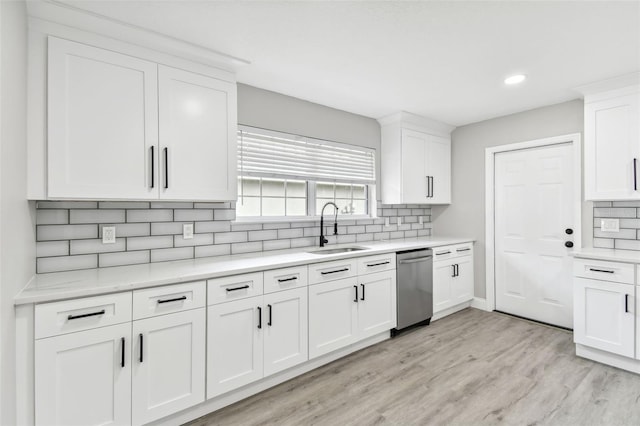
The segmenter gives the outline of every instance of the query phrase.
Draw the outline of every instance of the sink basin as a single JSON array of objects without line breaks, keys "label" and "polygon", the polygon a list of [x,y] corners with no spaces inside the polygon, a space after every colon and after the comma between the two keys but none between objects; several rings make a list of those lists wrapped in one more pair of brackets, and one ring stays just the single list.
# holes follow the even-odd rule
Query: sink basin
[{"label": "sink basin", "polygon": [[368,249],[365,247],[361,247],[353,246],[351,247],[347,247],[328,249],[323,249],[307,252],[309,253],[319,255],[325,255],[351,252],[364,250]]}]

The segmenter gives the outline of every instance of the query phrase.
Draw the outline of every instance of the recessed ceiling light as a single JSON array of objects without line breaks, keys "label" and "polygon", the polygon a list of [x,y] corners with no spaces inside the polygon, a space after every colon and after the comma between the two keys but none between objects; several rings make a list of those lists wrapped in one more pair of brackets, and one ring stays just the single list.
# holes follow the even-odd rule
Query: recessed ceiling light
[{"label": "recessed ceiling light", "polygon": [[504,84],[511,85],[518,84],[522,82],[527,78],[526,75],[522,74],[518,74],[509,77],[504,80]]}]

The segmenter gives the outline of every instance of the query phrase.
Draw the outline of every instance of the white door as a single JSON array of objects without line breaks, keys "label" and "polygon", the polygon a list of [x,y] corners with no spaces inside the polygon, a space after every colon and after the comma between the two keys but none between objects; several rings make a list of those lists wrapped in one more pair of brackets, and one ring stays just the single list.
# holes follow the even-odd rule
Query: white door
[{"label": "white door", "polygon": [[393,270],[361,276],[359,277],[360,283],[360,287],[358,307],[358,321],[359,339],[369,337],[389,330],[396,327],[397,318],[396,313],[396,271]]},{"label": "white door", "polygon": [[236,174],[236,130],[237,126],[236,111],[236,85],[210,77],[164,66],[159,66],[159,93],[160,147],[162,175],[160,197],[164,199],[181,200],[235,200],[237,187]]},{"label": "white door", "polygon": [[425,201],[430,204],[447,204],[451,202],[451,143],[450,138],[428,135],[428,142],[426,150],[426,167],[425,174],[431,178],[430,198]]},{"label": "white door", "polygon": [[610,200],[635,199],[640,198],[640,163],[640,132],[639,123],[640,108],[639,93],[602,101],[585,104],[585,197],[589,200]]},{"label": "white door", "polygon": [[263,378],[263,334],[262,329],[266,325],[263,320],[262,304],[263,296],[253,297],[208,307],[207,326],[207,398],[211,398]]},{"label": "white door", "polygon": [[569,254],[572,249],[565,247],[565,242],[573,240],[573,234],[568,235],[565,230],[581,231],[574,226],[575,199],[574,192],[580,188],[574,188],[572,148],[571,143],[536,148],[499,153],[495,155],[495,303],[496,310],[568,328],[573,327],[572,278],[572,260]]},{"label": "white door", "polygon": [[267,376],[299,364],[308,360],[308,330],[307,287],[268,294],[264,296],[265,321],[264,336],[264,375]]},{"label": "white door", "polygon": [[309,286],[309,355],[310,359],[349,345],[357,341],[358,336],[357,319],[357,302],[358,282],[355,277]]},{"label": "white door", "polygon": [[131,418],[131,322],[96,329],[36,340],[35,345],[35,423],[40,425],[80,426],[101,425],[130,425]]},{"label": "white door", "polygon": [[634,357],[634,344],[635,340],[634,327],[634,285],[616,283],[580,278],[575,278],[575,318],[574,339],[576,343],[629,357]]},{"label": "white door", "polygon": [[132,390],[132,424],[142,425],[202,402],[205,398],[205,313],[205,308],[163,315],[133,322],[134,349],[132,363],[133,367]]},{"label": "white door", "polygon": [[127,199],[152,199],[158,197],[157,167],[152,167],[158,152],[154,148],[158,141],[157,80],[157,65],[137,58],[49,36],[48,45],[48,196],[54,198]]},{"label": "white door", "polygon": [[425,172],[426,148],[428,135],[420,132],[404,129],[402,129],[402,203],[419,203],[423,204],[428,202],[427,195],[427,177]]},{"label": "white door", "polygon": [[474,282],[473,277],[474,272],[473,267],[473,257],[469,256],[467,257],[462,257],[454,259],[455,265],[454,277],[451,278],[452,296],[453,301],[452,304],[455,305],[469,301],[473,299],[474,288],[473,283]]},{"label": "white door", "polygon": [[442,261],[433,263],[433,312],[436,313],[441,311],[454,305],[452,289],[453,265],[452,261]]}]

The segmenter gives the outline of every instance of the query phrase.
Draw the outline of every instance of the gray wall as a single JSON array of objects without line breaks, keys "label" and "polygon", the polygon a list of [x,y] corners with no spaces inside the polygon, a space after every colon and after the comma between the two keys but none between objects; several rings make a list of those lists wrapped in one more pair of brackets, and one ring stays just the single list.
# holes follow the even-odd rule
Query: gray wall
[{"label": "gray wall", "polygon": [[[437,236],[445,235],[471,237],[476,238],[475,251],[475,297],[485,298],[485,148],[566,134],[583,132],[583,103],[580,99],[572,101],[497,118],[460,127],[452,132],[452,202],[450,206],[432,207],[433,234]],[[583,245],[588,245],[592,235],[591,203],[583,206]]]},{"label": "gray wall", "polygon": [[[362,146],[376,149],[376,174],[379,183],[381,133],[379,123],[374,119],[346,112],[281,94],[238,83],[238,120],[240,124],[316,138]],[[379,199],[380,185],[376,185]]]},{"label": "gray wall", "polygon": [[34,204],[29,205],[26,199],[26,77],[27,70],[26,47],[26,13],[24,1],[0,1],[0,103],[0,282],[0,424],[5,425],[15,424],[15,326],[13,303],[13,298],[26,283],[35,270]]}]

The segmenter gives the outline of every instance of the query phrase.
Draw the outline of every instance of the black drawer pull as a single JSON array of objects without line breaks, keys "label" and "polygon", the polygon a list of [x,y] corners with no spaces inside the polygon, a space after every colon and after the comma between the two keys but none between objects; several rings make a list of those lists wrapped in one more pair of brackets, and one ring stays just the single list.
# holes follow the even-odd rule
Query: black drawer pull
[{"label": "black drawer pull", "polygon": [[353,286],[355,290],[355,297],[354,302],[358,303],[358,286],[356,285]]},{"label": "black drawer pull", "polygon": [[227,288],[226,291],[229,292],[245,289],[249,288],[250,286],[248,285],[243,286],[234,288]]},{"label": "black drawer pull", "polygon": [[363,284],[361,284],[362,290],[362,295],[360,299],[360,300],[365,301],[365,285]]},{"label": "black drawer pull", "polygon": [[268,305],[269,313],[267,326],[272,326],[272,305],[268,304],[267,307]]},{"label": "black drawer pull", "polygon": [[262,328],[262,308],[260,307],[257,308],[258,312],[258,324],[257,328],[260,329]]},{"label": "black drawer pull", "polygon": [[472,249],[470,248],[465,248],[461,249],[456,249],[457,252],[469,251]]},{"label": "black drawer pull", "polygon": [[297,280],[298,278],[296,275],[295,277],[291,277],[287,278],[277,279],[277,281],[281,283],[283,282],[287,282]]},{"label": "black drawer pull", "polygon": [[342,269],[330,271],[326,271],[320,273],[323,275],[324,275],[336,273],[342,272],[349,271],[349,268],[344,268]]},{"label": "black drawer pull", "polygon": [[611,270],[606,270],[593,268],[589,268],[590,271],[597,272],[608,273],[612,274],[615,272]]},{"label": "black drawer pull", "polygon": [[628,301],[629,295],[627,294],[625,294],[625,313],[628,313],[629,312],[628,307]]},{"label": "black drawer pull", "polygon": [[440,255],[451,254],[451,251],[446,251],[448,252],[444,252],[436,253],[436,256]]},{"label": "black drawer pull", "polygon": [[160,298],[157,302],[158,304],[174,302],[186,300],[187,298],[187,296],[183,296],[181,297],[169,299],[160,300]]},{"label": "black drawer pull", "polygon": [[382,262],[370,264],[365,265],[368,267],[372,267],[388,264],[391,262],[389,261],[384,261],[386,262]]},{"label": "black drawer pull", "polygon": [[140,344],[139,353],[139,362],[142,363],[143,361],[143,335],[141,332],[139,335],[139,346]]},{"label": "black drawer pull", "polygon": [[154,167],[155,158],[154,151],[154,146],[151,146],[150,149],[150,158],[151,168],[150,166],[151,172],[151,183],[150,187],[153,188],[154,188],[155,184],[154,179],[155,172]]},{"label": "black drawer pull", "polygon": [[124,368],[125,366],[125,339],[123,336],[121,339],[121,367]]},{"label": "black drawer pull", "polygon": [[168,161],[168,149],[166,146],[163,151],[164,151],[164,158],[165,178],[165,183],[164,188],[167,189],[169,188],[169,180]]},{"label": "black drawer pull", "polygon": [[103,315],[107,312],[104,309],[103,310],[96,312],[89,313],[85,314],[75,315],[68,315],[68,320],[73,320],[78,319],[95,316]]}]

